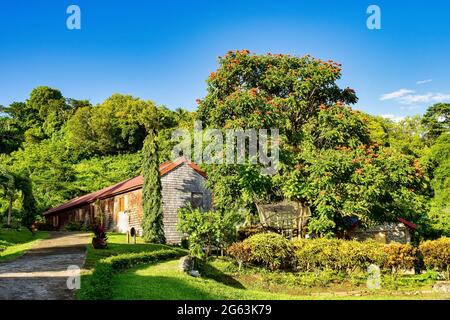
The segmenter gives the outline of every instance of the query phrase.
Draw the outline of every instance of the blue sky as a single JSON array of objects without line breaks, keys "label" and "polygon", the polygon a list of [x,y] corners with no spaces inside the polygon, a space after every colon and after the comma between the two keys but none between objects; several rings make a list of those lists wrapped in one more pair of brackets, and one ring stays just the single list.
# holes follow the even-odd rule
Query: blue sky
[{"label": "blue sky", "polygon": [[[46,85],[60,89],[65,97],[88,99],[93,103],[101,102],[113,93],[128,93],[173,108],[182,107],[192,110],[196,108],[195,100],[205,95],[205,79],[217,66],[217,57],[232,49],[247,49],[260,54],[269,52],[299,55],[309,54],[326,60],[332,59],[343,64],[343,76],[339,84],[354,88],[360,99],[356,107],[372,114],[387,115],[398,117],[423,113],[428,106],[438,101],[450,101],[450,1],[366,1],[362,0],[346,1],[252,1],[223,1],[208,0],[160,1],[40,0],[2,0],[0,4],[0,104],[8,105],[13,101],[24,101],[33,88],[39,85]],[[81,7],[81,30],[68,30],[66,26],[66,9],[71,3]],[[366,9],[371,3],[381,7],[381,30],[369,30],[366,26]]]}]

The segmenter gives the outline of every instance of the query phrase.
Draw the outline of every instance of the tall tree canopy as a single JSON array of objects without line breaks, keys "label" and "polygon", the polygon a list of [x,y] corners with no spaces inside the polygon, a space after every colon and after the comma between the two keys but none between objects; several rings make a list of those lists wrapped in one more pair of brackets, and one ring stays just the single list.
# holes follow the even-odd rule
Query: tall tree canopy
[{"label": "tall tree canopy", "polygon": [[207,80],[207,96],[199,102],[198,118],[208,126],[218,128],[280,128],[280,162],[277,174],[272,177],[263,176],[249,166],[208,165],[209,183],[214,190],[216,206],[224,208],[234,205],[245,205],[251,208],[254,197],[268,199],[285,198],[296,199],[312,207],[313,216],[309,225],[310,230],[325,235],[331,234],[343,226],[345,217],[356,216],[364,223],[368,224],[374,221],[392,219],[396,216],[412,216],[423,213],[424,207],[420,191],[422,187],[423,169],[418,161],[395,150],[372,142],[367,124],[370,118],[347,106],[357,101],[356,93],[350,88],[341,89],[336,82],[341,76],[341,66],[333,61],[322,61],[309,56],[295,57],[284,55],[252,55],[246,50],[229,53],[219,59],[219,67]]}]

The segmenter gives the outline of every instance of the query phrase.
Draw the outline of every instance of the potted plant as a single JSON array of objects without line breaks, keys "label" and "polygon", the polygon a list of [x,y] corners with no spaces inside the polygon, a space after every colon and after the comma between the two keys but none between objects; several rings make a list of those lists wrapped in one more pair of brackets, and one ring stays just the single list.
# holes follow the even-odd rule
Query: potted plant
[{"label": "potted plant", "polygon": [[96,225],[95,227],[94,225],[93,231],[95,235],[93,239],[92,240],[92,244],[94,248],[95,249],[103,249],[107,247],[107,236],[104,228],[98,225]]}]

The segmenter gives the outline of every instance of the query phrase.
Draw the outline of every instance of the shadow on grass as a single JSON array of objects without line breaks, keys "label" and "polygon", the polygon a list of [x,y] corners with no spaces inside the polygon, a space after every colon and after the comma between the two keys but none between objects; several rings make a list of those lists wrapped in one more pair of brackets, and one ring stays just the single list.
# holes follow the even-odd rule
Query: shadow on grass
[{"label": "shadow on grass", "polygon": [[120,275],[115,280],[114,299],[135,300],[183,300],[187,299],[192,300],[210,300],[219,299],[222,297],[207,292],[199,288],[189,284],[186,280],[176,278],[168,276],[143,276],[126,274],[127,279],[121,279]]},{"label": "shadow on grass", "polygon": [[208,263],[207,263],[202,266],[201,271],[202,276],[231,287],[238,289],[245,289],[245,287],[238,281],[232,277],[224,273],[210,264]]}]

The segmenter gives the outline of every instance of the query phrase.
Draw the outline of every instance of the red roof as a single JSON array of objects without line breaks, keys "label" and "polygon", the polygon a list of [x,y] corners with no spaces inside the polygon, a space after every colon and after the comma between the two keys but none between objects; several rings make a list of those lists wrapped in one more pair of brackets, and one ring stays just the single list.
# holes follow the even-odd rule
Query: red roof
[{"label": "red roof", "polygon": [[417,225],[409,221],[408,221],[405,219],[398,217],[400,218],[397,218],[398,221],[409,227],[414,230],[417,228]]},{"label": "red roof", "polygon": [[[48,210],[43,214],[45,215],[85,205],[93,202],[99,199],[103,199],[132,190],[141,188],[143,184],[143,176],[139,174],[139,176],[120,182],[116,184],[88,194],[72,199],[65,203],[57,207]],[[159,166],[160,175],[163,176],[172,171],[183,163],[185,163],[202,176],[206,178],[206,173],[197,165],[191,162],[182,156],[173,162],[165,162]]]}]

